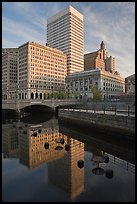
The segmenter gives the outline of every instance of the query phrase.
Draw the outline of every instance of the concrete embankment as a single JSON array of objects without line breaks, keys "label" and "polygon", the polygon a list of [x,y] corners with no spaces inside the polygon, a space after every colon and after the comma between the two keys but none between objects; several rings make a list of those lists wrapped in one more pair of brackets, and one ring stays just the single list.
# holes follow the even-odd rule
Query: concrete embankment
[{"label": "concrete embankment", "polygon": [[135,117],[128,116],[118,115],[103,114],[85,111],[76,111],[72,109],[59,109],[58,114],[59,120],[67,121],[67,123],[75,125],[74,124],[81,126],[85,126],[97,129],[107,133],[110,132],[116,134],[121,134],[129,138],[134,139],[135,135]]}]

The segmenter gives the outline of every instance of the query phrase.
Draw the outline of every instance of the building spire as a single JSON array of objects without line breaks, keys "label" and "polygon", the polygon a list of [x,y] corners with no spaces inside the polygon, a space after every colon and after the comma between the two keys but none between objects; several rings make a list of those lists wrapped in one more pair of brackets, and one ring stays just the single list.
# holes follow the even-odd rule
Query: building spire
[{"label": "building spire", "polygon": [[105,45],[103,41],[102,41],[100,45],[100,49],[105,49]]}]

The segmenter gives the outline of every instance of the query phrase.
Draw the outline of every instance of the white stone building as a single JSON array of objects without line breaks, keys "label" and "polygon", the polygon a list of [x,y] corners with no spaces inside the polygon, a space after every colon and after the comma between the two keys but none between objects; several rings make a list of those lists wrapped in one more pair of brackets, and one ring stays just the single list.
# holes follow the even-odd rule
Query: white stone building
[{"label": "white stone building", "polygon": [[112,99],[116,96],[125,92],[125,80],[118,74],[113,74],[106,71],[102,71],[101,69],[91,69],[91,70],[74,73],[66,77],[66,92],[71,95],[75,96],[76,95],[80,97],[81,95],[81,97],[85,95],[88,98],[92,98],[93,96],[91,89],[92,87],[96,85],[102,92],[102,99]]}]

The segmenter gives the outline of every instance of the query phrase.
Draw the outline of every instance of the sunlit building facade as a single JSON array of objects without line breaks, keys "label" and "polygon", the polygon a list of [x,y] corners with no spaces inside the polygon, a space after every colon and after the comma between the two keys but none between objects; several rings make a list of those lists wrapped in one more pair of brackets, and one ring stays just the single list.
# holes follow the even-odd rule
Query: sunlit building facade
[{"label": "sunlit building facade", "polygon": [[48,46],[55,48],[56,48],[65,52],[67,56],[67,74],[73,73],[79,71],[83,71],[84,69],[84,30],[83,19],[83,15],[74,8],[71,5],[63,10],[51,17],[47,19],[47,42]]},{"label": "sunlit building facade", "polygon": [[84,55],[84,70],[97,69],[99,68],[100,69],[103,71],[107,71],[113,74],[116,72],[115,67],[115,58],[111,56],[108,56],[108,52],[103,41],[102,41],[100,45],[100,49],[94,52],[89,53],[85,54]]},{"label": "sunlit building facade", "polygon": [[[26,166],[30,168],[34,168],[42,164],[52,162],[61,158],[66,154],[65,148],[64,147],[67,142],[67,140],[66,136],[61,133],[59,133],[59,128],[57,119],[53,120],[53,119],[46,122],[41,125],[30,125],[26,127],[25,125],[21,124],[22,128],[19,132],[19,141],[20,147],[19,151],[20,157],[20,162]],[[64,139],[64,144],[61,144],[57,142],[57,141],[62,138]],[[46,141],[49,145],[49,148],[45,149],[44,145],[45,145]],[[63,148],[60,150],[56,150],[56,146],[57,147],[60,146]]]},{"label": "sunlit building facade", "polygon": [[67,67],[66,62],[67,64],[66,54],[63,52],[57,49],[46,46],[33,42],[27,42],[19,47],[19,54],[18,75],[18,95],[19,99],[34,99],[38,98],[41,99],[45,99],[47,98],[47,94],[52,92],[64,91],[65,85],[65,77],[67,73]]},{"label": "sunlit building facade", "polygon": [[79,160],[83,160],[84,162],[84,143],[81,142],[73,138],[71,138],[67,137],[67,144],[71,145],[70,146],[70,150],[66,152],[66,154],[61,158],[57,160],[52,163],[49,163],[48,166],[49,171],[48,176],[49,184],[51,184],[58,187],[59,188],[68,195],[69,199],[74,202],[78,195],[79,196],[84,190],[84,168],[79,168],[78,166],[78,162]]}]

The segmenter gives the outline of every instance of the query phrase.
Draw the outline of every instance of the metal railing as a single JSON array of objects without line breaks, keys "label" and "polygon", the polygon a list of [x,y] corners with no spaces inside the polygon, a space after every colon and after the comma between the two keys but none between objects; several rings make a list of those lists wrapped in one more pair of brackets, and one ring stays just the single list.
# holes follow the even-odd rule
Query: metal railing
[{"label": "metal railing", "polygon": [[96,113],[101,114],[112,115],[116,115],[131,116],[135,117],[135,107],[128,105],[122,106],[124,107],[116,106],[117,105],[109,107],[107,105],[105,106],[106,105],[101,106],[93,105],[95,106],[90,107],[92,106],[89,107],[85,106],[78,106],[74,108],[66,108],[63,110],[68,110],[76,112],[78,111],[79,112]]}]

